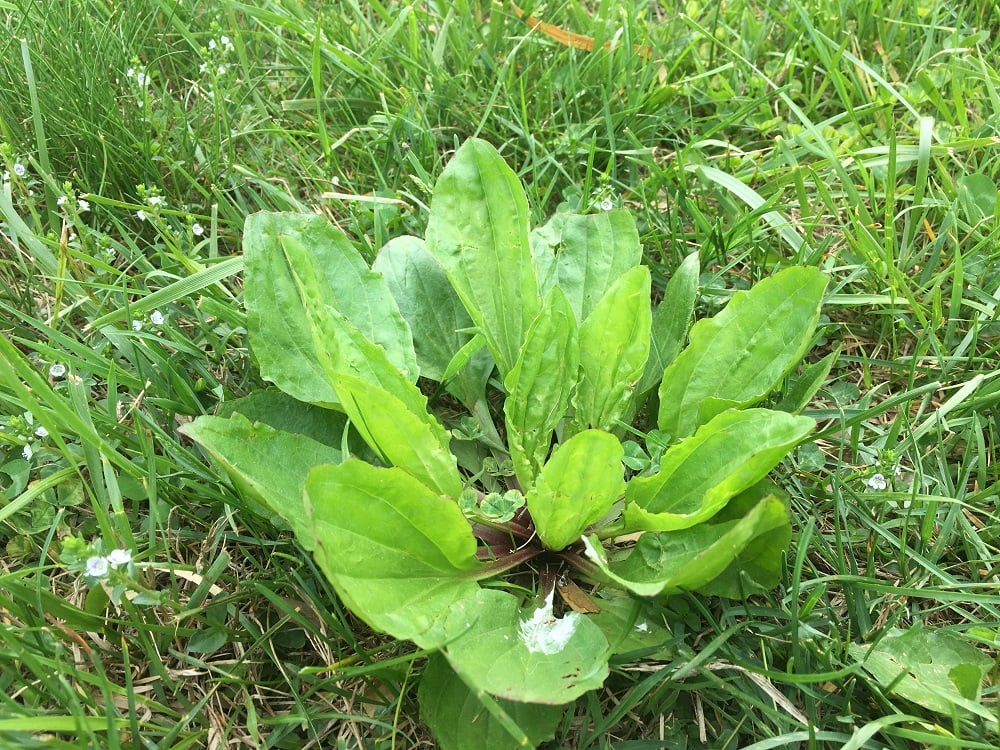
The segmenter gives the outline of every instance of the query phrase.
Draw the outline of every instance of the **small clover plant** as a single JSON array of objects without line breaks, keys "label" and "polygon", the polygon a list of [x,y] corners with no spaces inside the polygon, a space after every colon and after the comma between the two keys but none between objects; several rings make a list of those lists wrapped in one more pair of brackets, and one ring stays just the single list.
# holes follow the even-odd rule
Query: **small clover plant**
[{"label": "small clover plant", "polygon": [[[258,213],[245,226],[245,292],[250,340],[263,376],[278,387],[229,404],[223,414],[195,419],[184,431],[224,465],[258,511],[287,526],[316,559],[346,605],[373,628],[432,651],[419,691],[422,713],[443,748],[533,746],[553,735],[564,705],[605,682],[610,655],[635,648],[634,637],[655,627],[643,618],[643,599],[690,591],[737,597],[777,584],[791,529],[785,501],[766,475],[814,430],[814,420],[798,414],[829,371],[828,359],[790,378],[812,341],[827,280],[816,268],[790,267],[736,295],[720,313],[691,326],[699,267],[694,255],[681,265],[655,307],[635,225],[626,209],[583,215],[560,213],[532,232],[523,186],[493,147],[471,139],[456,154],[435,185],[426,237],[401,236],[384,245],[371,267],[346,236],[317,215]],[[776,409],[760,405],[785,380],[792,380]]]}]

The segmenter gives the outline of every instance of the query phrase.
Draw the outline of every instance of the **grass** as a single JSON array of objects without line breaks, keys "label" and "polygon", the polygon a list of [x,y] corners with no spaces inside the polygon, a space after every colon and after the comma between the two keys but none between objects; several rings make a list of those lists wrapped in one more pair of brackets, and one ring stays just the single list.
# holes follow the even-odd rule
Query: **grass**
[{"label": "grass", "polygon": [[[1000,248],[1000,80],[995,3],[877,0],[687,3],[683,15],[652,1],[534,4],[543,19],[597,39],[596,53],[565,48],[528,27],[502,2],[305,4],[289,0],[158,3],[150,14],[91,0],[0,3],[0,160],[9,176],[0,190],[0,622],[0,747],[430,747],[417,715],[415,689],[424,655],[367,630],[344,609],[313,563],[281,530],[248,511],[241,495],[177,430],[178,425],[261,386],[246,339],[238,256],[243,217],[257,210],[320,210],[373,254],[391,236],[423,232],[430,189],[454,146],[477,134],[498,146],[526,183],[536,222],[562,204],[584,209],[608,198],[633,210],[659,288],[684,256],[698,250],[703,268],[699,314],[715,311],[733,292],[791,262],[818,265],[832,278],[823,336],[837,363],[810,412],[821,423],[817,443],[800,450],[779,477],[792,498],[796,535],[782,587],[745,603],[677,596],[658,605],[675,637],[662,649],[617,663],[606,688],[570,706],[552,747],[994,748],[997,707],[995,662],[976,712],[932,710],[871,676],[861,664],[897,627],[954,635],[994,660],[1000,636],[997,476]],[[148,597],[112,603],[65,553],[68,538],[133,550],[133,586]],[[887,477],[884,490],[868,487],[876,471]]]}]

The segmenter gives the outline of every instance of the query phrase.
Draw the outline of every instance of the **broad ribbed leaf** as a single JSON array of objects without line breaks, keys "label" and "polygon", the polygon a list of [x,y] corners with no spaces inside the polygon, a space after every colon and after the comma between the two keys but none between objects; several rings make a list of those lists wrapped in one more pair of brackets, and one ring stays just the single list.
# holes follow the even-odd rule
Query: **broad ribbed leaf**
[{"label": "broad ribbed leaf", "polygon": [[649,356],[651,321],[650,293],[651,285],[649,270],[646,266],[638,266],[623,274],[608,290],[582,325],[579,332],[581,373],[574,401],[577,410],[573,420],[577,426],[610,430],[616,428],[616,421],[626,413]]},{"label": "broad ribbed leaf", "polygon": [[441,496],[398,468],[378,468],[352,458],[337,466],[319,466],[306,479],[306,495],[316,543],[315,557],[345,603],[372,627],[403,639],[410,639],[423,648],[438,648],[448,639],[443,619],[461,600],[474,600],[479,587],[474,580],[476,543],[470,525],[455,502]]},{"label": "broad ribbed leaf", "polygon": [[529,213],[525,194],[518,178],[492,146],[482,140],[470,139],[459,150],[443,171],[435,185],[426,235],[427,249],[441,265],[476,325],[481,330],[503,378],[510,371],[516,361],[525,335],[540,306],[540,296],[529,244]]},{"label": "broad ribbed leaf", "polygon": [[650,354],[637,390],[640,395],[647,393],[661,381],[665,369],[675,358],[683,345],[694,310],[697,294],[700,267],[697,253],[691,253],[679,266],[666,286],[663,299],[653,311],[652,318]]},{"label": "broad ribbed leaf", "polygon": [[520,357],[504,382],[508,395],[504,405],[508,443],[514,468],[522,489],[530,488],[549,451],[553,432],[565,415],[578,368],[579,356],[576,321],[563,292],[555,287],[549,294],[539,314],[528,331]]},{"label": "broad ribbed leaf", "polygon": [[235,414],[229,419],[205,415],[181,427],[181,432],[192,438],[224,466],[237,482],[272,513],[286,522],[305,549],[310,550],[314,547],[313,531],[307,517],[303,499],[306,478],[310,470],[319,464],[339,464],[343,458],[340,451],[302,435],[281,431],[260,423],[252,424],[243,414]]},{"label": "broad ribbed leaf", "polygon": [[452,498],[458,498],[464,488],[455,457],[449,449],[450,436],[435,418],[425,411],[414,410],[392,393],[357,377],[345,374],[334,377],[336,391],[353,426],[383,461],[399,468],[417,479],[427,487]]},{"label": "broad ribbed leaf", "polygon": [[446,630],[455,637],[444,645],[443,650],[452,668],[470,685],[501,698],[532,703],[564,704],[590,690],[601,686],[608,674],[608,643],[601,629],[586,616],[573,612],[558,618],[553,613],[551,594],[544,606],[521,609],[517,597],[497,589],[481,589],[475,599],[465,599],[455,604],[449,616]]},{"label": "broad ribbed leaf", "polygon": [[[473,322],[451,285],[442,267],[427,250],[423,239],[411,236],[393,238],[379,251],[372,268],[383,275],[403,317],[412,331],[414,347],[421,375],[440,382],[453,358],[472,337],[466,331],[473,327]],[[484,397],[486,383],[493,368],[493,362],[487,350],[479,350],[445,385],[446,389],[458,398],[471,410],[474,403]]]},{"label": "broad ribbed leaf", "polygon": [[622,445],[616,437],[609,433],[596,430],[588,430],[577,434],[557,447],[539,474],[534,488],[526,494],[526,502],[540,539],[549,549],[560,550],[579,539],[586,528],[606,515],[625,489]]},{"label": "broad ribbed leaf", "polygon": [[515,750],[519,748],[534,747],[552,737],[564,711],[560,706],[524,703],[492,698],[483,691],[470,689],[440,654],[433,654],[421,675],[418,694],[421,716],[432,732],[439,748],[443,750]]},{"label": "broad ribbed leaf", "polygon": [[691,329],[689,344],[665,370],[659,392],[660,407],[658,428],[677,438],[686,437],[728,405],[749,406],[764,397],[803,357],[813,336],[826,284],[826,276],[816,268],[793,266],[761,281],[749,290],[735,294],[725,309],[712,318],[699,321]]},{"label": "broad ribbed leaf", "polygon": [[[565,213],[558,213],[545,225],[532,233],[532,245],[538,267],[551,271],[539,282],[544,295],[552,284],[557,285],[564,291],[578,322],[584,321],[616,280],[641,262],[641,248],[635,222],[628,211],[616,210],[611,212],[585,215]],[[546,252],[551,258],[539,259]]]},{"label": "broad ribbed leaf", "polygon": [[369,269],[349,239],[322,217],[309,214],[260,212],[247,217],[244,231],[245,291],[250,339],[263,376],[299,400],[328,405],[336,403],[336,398],[316,350],[316,344],[306,312],[301,279],[308,279],[315,296],[308,303],[333,307],[368,339],[384,349],[389,360],[411,380],[415,380],[418,372],[409,329],[400,314],[384,280]]},{"label": "broad ribbed leaf", "polygon": [[743,411],[733,410],[724,412],[699,429],[695,435],[669,448],[662,457],[659,472],[653,476],[632,478],[626,491],[625,525],[628,531],[644,530],[665,531],[688,528],[707,520],[720,511],[730,499],[758,482],[794,447],[807,437],[816,426],[812,419],[764,409],[750,409]]},{"label": "broad ribbed leaf", "polygon": [[727,569],[741,552],[755,539],[787,528],[789,521],[784,504],[771,495],[762,500],[741,519],[715,524],[703,524],[675,531],[643,534],[624,559],[611,563],[596,537],[585,537],[586,554],[610,580],[642,596],[667,595],[697,589],[708,584]]}]

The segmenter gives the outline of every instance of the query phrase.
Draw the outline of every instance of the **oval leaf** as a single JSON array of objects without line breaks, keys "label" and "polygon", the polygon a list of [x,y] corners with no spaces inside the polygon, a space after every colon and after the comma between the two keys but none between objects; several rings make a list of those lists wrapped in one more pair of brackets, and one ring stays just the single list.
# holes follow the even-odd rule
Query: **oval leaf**
[{"label": "oval leaf", "polygon": [[504,382],[508,395],[504,405],[508,444],[517,477],[522,488],[529,489],[548,454],[553,432],[565,414],[578,367],[579,351],[575,318],[565,296],[559,288],[554,288],[547,297],[542,309],[529,329],[519,359]]},{"label": "oval leaf", "polygon": [[459,150],[443,171],[434,188],[426,237],[428,250],[440,263],[473,320],[482,333],[503,377],[510,371],[516,361],[525,335],[541,304],[529,240],[529,214],[527,202],[521,183],[496,150],[483,140],[470,139]]},{"label": "oval leaf", "polygon": [[691,527],[713,517],[735,496],[758,482],[794,447],[812,432],[816,423],[809,418],[763,409],[752,409],[744,411],[725,411],[703,427],[693,436],[669,448],[662,457],[659,472],[651,477],[637,477],[631,480],[626,491],[625,526],[627,530],[667,531]]},{"label": "oval leaf", "polygon": [[[412,332],[415,352],[422,376],[441,382],[453,358],[473,337],[465,331],[473,327],[473,322],[451,285],[442,267],[427,250],[423,239],[411,236],[393,238],[379,251],[372,268],[382,274]],[[486,384],[494,365],[487,351],[481,349],[445,385],[447,390],[458,398],[471,410],[474,403],[483,397]]]},{"label": "oval leaf", "polygon": [[470,526],[456,503],[441,496],[398,468],[377,468],[354,458],[336,466],[317,466],[308,476],[305,489],[315,542],[315,558],[346,604],[372,627],[402,639],[410,639],[423,648],[439,648],[446,639],[443,618],[462,599],[474,599],[479,587],[470,575],[479,566],[475,559],[476,543]]},{"label": "oval leaf", "polygon": [[610,430],[617,426],[616,422],[626,414],[649,355],[652,314],[650,304],[651,278],[647,266],[638,266],[625,273],[608,290],[582,325],[579,332],[581,373],[574,400],[577,410],[574,421],[577,426]]},{"label": "oval leaf", "polygon": [[597,537],[584,537],[586,555],[608,579],[642,596],[668,595],[697,589],[708,584],[727,569],[738,555],[757,537],[770,535],[789,526],[787,511],[783,503],[771,495],[762,500],[741,519],[715,524],[704,524],[676,531],[642,534],[633,549],[620,561],[611,564]]},{"label": "oval leaf", "polygon": [[637,390],[640,395],[645,394],[659,383],[667,366],[673,361],[684,342],[696,302],[700,267],[698,253],[692,253],[684,260],[671,277],[666,287],[663,299],[652,312],[651,341],[650,354]]},{"label": "oval leaf", "polygon": [[[689,345],[665,370],[659,391],[658,428],[679,439],[691,435],[699,425],[709,420],[726,404],[751,405],[765,396],[804,356],[816,328],[827,277],[816,268],[792,267],[761,281],[749,290],[735,294],[725,309],[712,318],[699,321],[691,329]],[[706,408],[704,403],[715,398],[716,407]]]},{"label": "oval leaf", "polygon": [[333,306],[371,341],[384,348],[390,360],[414,381],[418,371],[409,330],[381,276],[371,271],[349,239],[322,217],[309,214],[260,212],[247,217],[244,230],[245,288],[249,335],[263,376],[291,395],[303,401],[322,404],[336,403],[336,398],[316,351],[315,341],[306,312],[300,280],[308,277],[315,285],[313,304]]},{"label": "oval leaf", "polygon": [[[615,210],[596,214],[558,213],[545,225],[532,233],[532,245],[538,267],[551,269],[542,288],[544,294],[553,283],[564,291],[578,322],[585,320],[615,281],[626,272],[641,262],[641,247],[634,219],[627,210]],[[552,258],[538,259],[545,252]]]},{"label": "oval leaf", "polygon": [[590,690],[601,686],[608,674],[608,643],[601,629],[586,616],[574,612],[557,619],[553,613],[551,592],[543,607],[521,610],[516,596],[496,589],[481,589],[476,598],[460,601],[449,616],[447,630],[456,636],[442,648],[450,664],[466,683],[501,698],[532,703],[564,704]]},{"label": "oval leaf", "polygon": [[594,430],[579,433],[557,447],[539,475],[534,488],[526,494],[526,502],[540,539],[549,549],[560,550],[580,538],[586,528],[606,515],[625,489],[622,445],[616,437],[606,432]]},{"label": "oval leaf", "polygon": [[[310,551],[313,547],[313,536],[303,500],[306,477],[311,469],[320,464],[338,464],[343,459],[340,451],[300,434],[281,431],[260,423],[252,424],[244,415],[236,413],[229,418],[203,416],[181,427],[180,431],[194,440],[225,467],[244,489],[248,490],[252,498],[262,503],[272,513],[286,522],[304,548]],[[280,467],[275,466],[275,457],[280,457]]]}]

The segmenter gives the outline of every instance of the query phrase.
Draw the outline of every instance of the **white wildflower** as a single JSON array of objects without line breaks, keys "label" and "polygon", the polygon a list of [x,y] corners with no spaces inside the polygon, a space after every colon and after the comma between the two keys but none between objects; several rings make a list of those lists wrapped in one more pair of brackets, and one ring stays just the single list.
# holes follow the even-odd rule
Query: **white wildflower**
[{"label": "white wildflower", "polygon": [[15,175],[19,177],[24,177],[26,173],[26,167],[22,164],[18,162],[14,164],[13,170]]},{"label": "white wildflower", "polygon": [[882,473],[876,473],[869,478],[866,482],[868,488],[875,491],[883,491],[887,489],[888,484]]},{"label": "white wildflower", "polygon": [[85,570],[87,575],[96,578],[103,578],[108,574],[110,567],[108,558],[101,556],[93,556],[88,558],[85,564]]},{"label": "white wildflower", "polygon": [[40,438],[45,438],[49,434],[47,430],[44,426],[38,426],[34,432],[35,435]]},{"label": "white wildflower", "polygon": [[136,212],[136,214],[137,218],[141,221],[145,221],[147,219],[147,215],[145,211],[141,209]]},{"label": "white wildflower", "polygon": [[203,236],[205,230],[203,226],[199,223],[194,223],[191,228],[192,233],[196,236]]},{"label": "white wildflower", "polygon": [[114,549],[109,552],[107,556],[107,560],[111,567],[117,568],[128,564],[131,560],[131,552],[126,549]]},{"label": "white wildflower", "polygon": [[68,200],[68,196],[62,195],[57,198],[57,204],[58,206],[62,206],[66,204]]},{"label": "white wildflower", "polygon": [[614,207],[613,201],[609,198],[605,198],[600,202],[600,207],[603,211],[607,212],[611,211]]},{"label": "white wildflower", "polygon": [[32,447],[28,444],[23,446],[22,455],[25,460],[30,460],[33,455],[33,451]]},{"label": "white wildflower", "polygon": [[50,366],[49,370],[49,374],[51,378],[55,379],[62,378],[66,373],[66,368],[64,364],[59,363],[55,363]]},{"label": "white wildflower", "polygon": [[89,202],[83,199],[80,199],[77,201],[78,205],[78,209],[81,214],[90,210],[90,206]]},{"label": "white wildflower", "polygon": [[138,320],[132,320],[132,327],[133,331],[138,332],[142,330],[143,325],[142,321]]},{"label": "white wildflower", "polygon": [[163,314],[158,310],[154,310],[149,317],[150,322],[154,325],[159,326],[163,324],[165,319]]},{"label": "white wildflower", "polygon": [[154,206],[158,206],[163,205],[163,198],[157,195],[153,195],[148,197],[147,201],[148,201],[149,205]]}]

